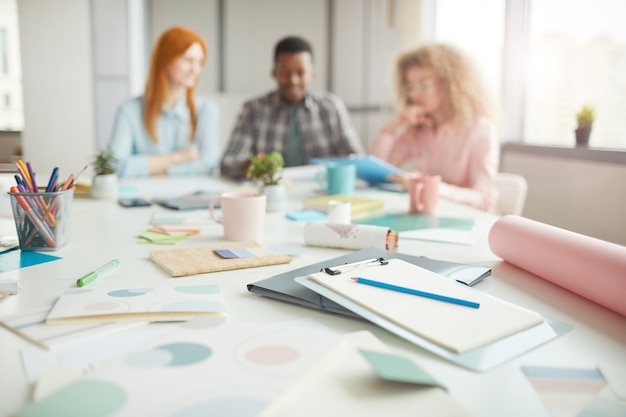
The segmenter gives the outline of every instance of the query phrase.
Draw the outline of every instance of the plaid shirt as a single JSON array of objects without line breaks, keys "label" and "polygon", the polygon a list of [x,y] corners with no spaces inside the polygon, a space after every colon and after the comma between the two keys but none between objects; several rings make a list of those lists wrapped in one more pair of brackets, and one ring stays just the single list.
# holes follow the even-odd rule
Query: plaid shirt
[{"label": "plaid shirt", "polygon": [[[279,92],[275,91],[245,103],[232,134],[227,148],[221,160],[221,175],[240,179],[245,175],[243,171],[248,159],[260,152],[268,153],[276,150],[282,153],[286,150],[289,127],[290,104],[280,99]],[[330,93],[308,91],[305,95],[304,105],[297,106],[297,112],[299,135],[303,142],[303,149],[307,161],[314,157],[325,157],[346,156],[354,153],[363,155],[364,149],[350,120],[346,107],[340,98]]]}]

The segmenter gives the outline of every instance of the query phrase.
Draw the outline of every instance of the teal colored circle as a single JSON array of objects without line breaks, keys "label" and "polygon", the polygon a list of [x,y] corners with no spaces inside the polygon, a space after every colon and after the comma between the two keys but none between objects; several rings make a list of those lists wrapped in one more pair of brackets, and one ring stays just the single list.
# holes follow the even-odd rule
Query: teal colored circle
[{"label": "teal colored circle", "polygon": [[207,346],[201,344],[185,342],[180,343],[173,343],[160,346],[155,349],[156,350],[169,352],[172,355],[172,359],[168,365],[169,366],[183,366],[197,363],[208,358],[212,354],[212,350]]},{"label": "teal colored circle", "polygon": [[109,292],[108,295],[112,297],[134,297],[143,295],[154,290],[153,288],[131,288],[133,289],[129,289],[117,290]]},{"label": "teal colored circle", "polygon": [[126,403],[127,395],[123,388],[111,382],[99,380],[82,380],[70,384],[39,401],[31,404],[20,410],[20,416],[31,417],[61,416],[66,417],[108,417],[114,415]]},{"label": "teal colored circle", "polygon": [[137,352],[129,356],[125,359],[125,363],[131,367],[140,368],[175,367],[194,364],[206,359],[211,356],[212,352],[211,348],[201,344],[186,342],[165,344],[146,351]]}]

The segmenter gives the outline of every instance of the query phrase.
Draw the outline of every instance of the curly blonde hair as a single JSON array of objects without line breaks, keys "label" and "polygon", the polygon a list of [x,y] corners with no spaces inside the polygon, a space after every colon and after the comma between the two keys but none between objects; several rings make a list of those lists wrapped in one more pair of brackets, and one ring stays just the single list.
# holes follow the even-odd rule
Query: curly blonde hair
[{"label": "curly blonde hair", "polygon": [[396,83],[397,95],[401,108],[409,103],[409,99],[406,89],[406,73],[409,68],[416,66],[433,69],[442,87],[443,103],[446,113],[450,119],[462,129],[466,131],[470,129],[478,117],[483,116],[494,119],[494,111],[491,97],[476,66],[462,51],[450,45],[444,44],[430,44],[407,52],[399,56],[396,63]]}]

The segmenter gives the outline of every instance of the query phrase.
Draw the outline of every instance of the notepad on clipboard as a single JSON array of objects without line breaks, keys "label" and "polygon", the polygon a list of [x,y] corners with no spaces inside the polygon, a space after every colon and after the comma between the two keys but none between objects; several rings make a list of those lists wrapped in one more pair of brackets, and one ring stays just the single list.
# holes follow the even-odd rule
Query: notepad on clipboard
[{"label": "notepad on clipboard", "polygon": [[[399,259],[391,259],[387,265],[364,266],[356,270],[338,275],[329,275],[325,271],[298,278],[297,282],[315,291],[318,284],[332,292],[321,294],[351,310],[354,303],[376,316],[382,317],[406,330],[454,353],[463,353],[544,322],[543,316],[534,312],[498,299],[476,290],[445,279],[430,271]],[[385,282],[390,284],[472,301],[480,303],[480,308],[475,309],[440,301],[356,283],[351,280],[351,276],[358,276]],[[309,286],[308,281],[314,284]]]}]

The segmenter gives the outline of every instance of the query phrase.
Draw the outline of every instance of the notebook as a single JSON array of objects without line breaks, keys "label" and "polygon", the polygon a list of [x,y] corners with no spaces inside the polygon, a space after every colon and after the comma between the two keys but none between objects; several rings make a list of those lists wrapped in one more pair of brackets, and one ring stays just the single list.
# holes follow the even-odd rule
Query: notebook
[{"label": "notebook", "polygon": [[[177,277],[213,272],[248,268],[287,263],[293,261],[290,256],[282,254],[276,254],[254,242],[244,242],[210,247],[199,247],[176,249],[150,251],[150,259],[172,276]],[[233,257],[224,257],[219,251],[239,250],[240,254]]]},{"label": "notebook", "polygon": [[[543,317],[537,313],[511,304],[476,290],[442,278],[441,276],[400,259],[390,259],[387,265],[364,266],[347,273],[333,275],[323,272],[308,275],[308,279],[327,288],[339,296],[334,300],[342,305],[342,299],[346,299],[359,305],[374,314],[385,318],[395,324],[452,352],[462,353],[487,344],[543,322]],[[479,303],[479,308],[471,308],[465,306],[357,283],[350,280],[354,275],[394,285]]]},{"label": "notebook", "polygon": [[384,201],[380,199],[357,197],[342,195],[330,195],[326,196],[308,199],[303,202],[306,209],[315,210],[327,213],[329,202],[332,201],[351,202],[351,213],[354,214],[363,213],[382,209],[384,206]]},{"label": "notebook", "polygon": [[[179,210],[207,209],[211,201],[219,198],[221,194],[217,192],[199,191],[191,194],[177,197],[152,199],[152,201],[162,206],[170,209]],[[220,207],[220,202],[216,201],[215,208]]]},{"label": "notebook", "polygon": [[46,317],[46,324],[107,323],[129,321],[168,322],[175,321],[185,321],[200,315],[225,315],[226,309],[219,286],[215,285],[189,285],[132,287],[99,283],[88,287],[74,288],[64,291]]},{"label": "notebook", "polygon": [[401,169],[390,164],[376,157],[369,155],[365,156],[360,156],[333,158],[312,158],[310,162],[314,164],[345,163],[351,163],[356,166],[357,174],[356,172],[357,177],[367,182],[371,185],[382,183],[388,183],[389,181],[387,177],[392,174],[398,174],[403,173]]}]

